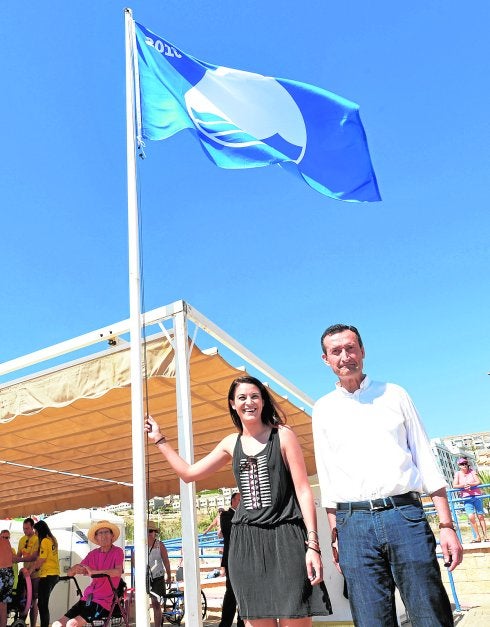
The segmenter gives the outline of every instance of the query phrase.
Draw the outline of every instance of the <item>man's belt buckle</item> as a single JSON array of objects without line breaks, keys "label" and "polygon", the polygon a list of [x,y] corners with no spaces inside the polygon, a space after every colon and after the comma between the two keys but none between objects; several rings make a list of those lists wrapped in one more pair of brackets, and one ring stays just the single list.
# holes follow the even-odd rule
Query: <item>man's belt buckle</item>
[{"label": "man's belt buckle", "polygon": [[[370,509],[372,511],[382,510],[386,508],[388,505],[385,498],[381,499],[377,499],[373,500],[369,499]],[[378,501],[378,504],[375,503],[375,501]]]}]

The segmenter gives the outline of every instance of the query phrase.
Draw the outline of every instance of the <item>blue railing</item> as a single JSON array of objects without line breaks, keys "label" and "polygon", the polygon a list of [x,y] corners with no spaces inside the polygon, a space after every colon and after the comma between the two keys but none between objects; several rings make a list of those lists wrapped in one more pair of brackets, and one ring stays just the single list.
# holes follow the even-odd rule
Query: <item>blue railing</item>
[{"label": "blue railing", "polygon": [[[462,537],[458,513],[464,513],[464,502],[466,498],[460,496],[461,489],[457,488],[452,488],[447,490],[449,507],[451,512],[452,519],[460,542],[462,542]],[[430,503],[425,503],[424,508],[426,515],[436,515],[437,513],[432,502]],[[473,497],[484,502],[484,501],[490,499],[490,494],[483,494]],[[486,488],[490,487],[490,484],[482,484],[477,487],[480,488]]]},{"label": "blue railing", "polygon": [[[210,554],[209,549],[216,548],[220,549],[223,545],[223,540],[217,537],[217,532],[209,532],[206,534],[198,534],[199,559],[217,559],[221,560],[222,555],[218,552]],[[180,537],[163,541],[171,559],[182,559],[182,538]],[[131,581],[131,587],[134,587],[134,574],[133,561],[134,545],[125,545],[125,560],[132,562],[130,575]]]},{"label": "blue railing", "polygon": [[[221,559],[221,554],[218,552],[210,552],[210,549],[219,549],[223,547],[223,540],[218,537],[217,532],[213,531],[206,534],[199,534],[198,539],[199,559]],[[170,558],[174,559],[178,559],[182,558],[182,537],[165,540],[163,541],[168,552]],[[134,545],[125,545],[125,558],[129,560],[132,556],[134,549]]]},{"label": "blue railing", "polygon": [[[216,531],[212,531],[205,534],[198,534],[199,557],[202,559],[220,559],[221,555],[216,552],[209,552],[210,549],[220,549],[223,545],[223,541],[219,538]],[[460,489],[452,489],[447,489],[449,506],[458,537],[462,542],[458,513],[464,512],[464,502],[465,498],[459,496]],[[182,537],[176,538],[165,540],[164,543],[171,558],[182,558]],[[436,511],[432,502],[423,504],[426,515],[436,515]],[[126,545],[126,558],[130,560],[133,550],[133,545]],[[490,499],[490,494],[483,494],[475,498],[482,500]],[[480,488],[490,487],[490,484],[481,484]]]},{"label": "blue railing", "polygon": [[[210,552],[210,549],[220,549],[223,545],[222,539],[218,538],[217,532],[213,531],[205,534],[199,534],[198,539],[199,559],[221,559],[221,554],[219,552]],[[458,513],[464,512],[464,503],[465,497],[459,496],[460,490],[452,488],[447,490],[449,507],[450,507],[451,514],[459,540],[462,542],[462,538],[459,520]],[[182,559],[182,537],[170,539],[163,541],[166,547],[170,558],[175,559]],[[456,610],[460,612],[461,608],[458,598],[452,573],[447,569],[449,581]],[[423,504],[426,515],[437,515],[434,504],[432,502]],[[134,545],[125,545],[125,555],[126,559],[131,560],[134,549]],[[483,494],[475,498],[483,501],[490,498],[490,494]],[[478,488],[485,488],[490,487],[490,484],[481,484]],[[439,553],[437,557],[443,557]]]},{"label": "blue railing", "polygon": [[[449,507],[451,512],[452,519],[456,530],[457,536],[462,544],[462,537],[459,518],[458,514],[465,511],[464,506],[465,497],[460,496],[461,489],[457,488],[452,488],[447,490]],[[456,611],[461,611],[461,608],[457,594],[452,572],[447,569],[448,578],[455,606]],[[426,515],[437,514],[433,502],[429,503],[424,503],[424,508]],[[483,501],[490,498],[490,494],[482,494],[473,498]],[[483,488],[490,487],[490,484],[481,484],[478,488]],[[442,558],[442,554],[438,554],[438,558]],[[470,525],[473,535],[474,533]]]}]

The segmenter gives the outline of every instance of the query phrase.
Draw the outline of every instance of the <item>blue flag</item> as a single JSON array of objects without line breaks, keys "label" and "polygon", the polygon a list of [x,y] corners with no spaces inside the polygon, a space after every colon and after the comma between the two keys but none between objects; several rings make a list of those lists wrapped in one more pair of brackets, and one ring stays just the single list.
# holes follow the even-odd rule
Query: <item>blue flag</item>
[{"label": "blue flag", "polygon": [[192,130],[209,158],[221,168],[250,168],[277,164],[299,175],[314,189],[333,198],[348,201],[379,201],[380,197],[363,126],[359,116],[358,105],[323,89],[307,84],[214,65],[199,60],[185,53],[139,24],[135,23],[137,41],[143,138],[154,140],[165,139],[184,129]]}]

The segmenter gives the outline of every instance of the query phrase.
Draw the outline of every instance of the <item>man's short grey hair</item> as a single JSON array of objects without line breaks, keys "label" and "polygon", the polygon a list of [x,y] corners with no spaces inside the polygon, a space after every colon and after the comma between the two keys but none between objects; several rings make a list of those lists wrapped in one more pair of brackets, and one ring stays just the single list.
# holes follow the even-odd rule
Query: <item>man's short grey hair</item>
[{"label": "man's short grey hair", "polygon": [[363,344],[360,334],[358,330],[355,326],[338,323],[330,326],[324,331],[321,337],[321,342],[322,350],[326,355],[324,344],[324,340],[326,336],[328,336],[343,332],[348,330],[354,332],[358,339],[359,347],[362,348]]}]

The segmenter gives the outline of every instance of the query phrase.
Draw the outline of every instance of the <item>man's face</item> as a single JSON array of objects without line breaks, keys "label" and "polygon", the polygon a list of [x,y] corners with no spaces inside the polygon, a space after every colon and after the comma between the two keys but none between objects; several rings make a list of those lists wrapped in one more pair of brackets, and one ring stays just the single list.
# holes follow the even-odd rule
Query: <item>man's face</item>
[{"label": "man's face", "polygon": [[346,378],[357,377],[362,374],[363,364],[363,360],[365,356],[364,348],[361,348],[356,334],[348,329],[344,331],[331,335],[325,337],[323,342],[324,352],[322,359],[331,367],[333,371],[341,380]]},{"label": "man's face", "polygon": [[232,498],[231,501],[231,505],[235,510],[238,506],[240,501],[240,493],[235,493]]},{"label": "man's face", "polygon": [[34,534],[34,530],[33,526],[29,523],[23,523],[23,529],[24,535],[26,535],[28,537],[32,536]]}]

